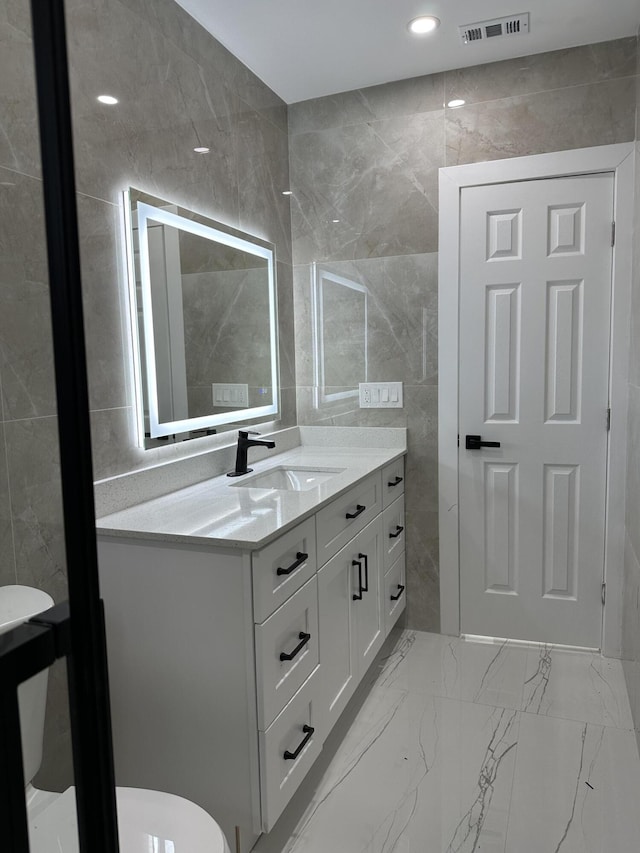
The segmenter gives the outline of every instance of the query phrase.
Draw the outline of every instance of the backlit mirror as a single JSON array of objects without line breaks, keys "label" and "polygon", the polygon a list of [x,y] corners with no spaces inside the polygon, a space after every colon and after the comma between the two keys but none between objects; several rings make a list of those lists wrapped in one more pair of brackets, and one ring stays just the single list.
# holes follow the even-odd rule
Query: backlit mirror
[{"label": "backlit mirror", "polygon": [[227,428],[232,424],[272,418],[278,411],[277,331],[274,246],[173,204],[131,188],[125,194],[127,253],[135,344],[138,399],[138,428],[141,446],[156,446],[159,441],[189,438]]},{"label": "backlit mirror", "polygon": [[360,382],[367,382],[368,360],[367,312],[368,289],[361,283],[336,274],[318,264],[314,264],[312,284],[313,296],[314,360],[314,390],[316,407],[328,402],[358,396]]}]

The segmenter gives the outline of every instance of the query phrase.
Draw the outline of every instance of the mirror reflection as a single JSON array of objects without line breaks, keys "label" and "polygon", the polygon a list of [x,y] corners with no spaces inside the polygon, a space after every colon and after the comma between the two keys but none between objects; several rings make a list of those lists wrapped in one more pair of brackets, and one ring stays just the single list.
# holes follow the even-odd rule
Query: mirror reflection
[{"label": "mirror reflection", "polygon": [[272,245],[131,188],[126,195],[129,270],[138,348],[138,414],[141,443],[146,447],[169,437],[183,439],[245,421],[262,418],[278,412],[277,347],[274,253]]},{"label": "mirror reflection", "polygon": [[360,382],[367,382],[368,364],[368,334],[367,330],[368,290],[362,283],[336,274],[314,263],[312,284],[313,292],[314,335],[314,386],[316,407],[326,402],[358,396]]}]

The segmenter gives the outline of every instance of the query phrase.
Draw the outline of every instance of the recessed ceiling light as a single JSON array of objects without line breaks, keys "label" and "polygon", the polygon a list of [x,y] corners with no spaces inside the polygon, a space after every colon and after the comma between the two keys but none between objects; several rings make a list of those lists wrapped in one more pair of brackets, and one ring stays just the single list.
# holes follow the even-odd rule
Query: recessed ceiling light
[{"label": "recessed ceiling light", "polygon": [[199,146],[201,147],[197,147],[193,148],[194,152],[203,154],[211,152],[209,147]]},{"label": "recessed ceiling light", "polygon": [[456,108],[464,106],[466,102],[464,99],[452,99],[446,104],[450,108]]},{"label": "recessed ceiling light", "polygon": [[108,105],[114,105],[118,103],[118,99],[110,95],[103,94],[97,97],[97,100],[102,103]]},{"label": "recessed ceiling light", "polygon": [[407,25],[410,32],[417,35],[423,35],[434,31],[440,24],[440,20],[434,16],[421,16],[413,19]]},{"label": "recessed ceiling light", "polygon": [[282,191],[282,194],[285,196],[290,196],[293,194],[291,190],[285,190],[287,191]]},{"label": "recessed ceiling light", "polygon": [[332,223],[338,223],[341,221],[338,219],[334,219],[333,218]]}]

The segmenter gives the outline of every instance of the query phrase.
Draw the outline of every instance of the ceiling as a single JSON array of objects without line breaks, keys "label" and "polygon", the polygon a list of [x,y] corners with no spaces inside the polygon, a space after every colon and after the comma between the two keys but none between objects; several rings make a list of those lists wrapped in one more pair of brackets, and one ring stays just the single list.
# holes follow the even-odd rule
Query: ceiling
[{"label": "ceiling", "polygon": [[[185,9],[288,103],[434,72],[635,35],[640,23],[640,0],[176,0]],[[527,11],[531,13],[530,33],[462,45],[457,26]],[[418,37],[410,35],[406,27],[409,20],[421,14],[435,14],[442,22],[434,34]]]}]

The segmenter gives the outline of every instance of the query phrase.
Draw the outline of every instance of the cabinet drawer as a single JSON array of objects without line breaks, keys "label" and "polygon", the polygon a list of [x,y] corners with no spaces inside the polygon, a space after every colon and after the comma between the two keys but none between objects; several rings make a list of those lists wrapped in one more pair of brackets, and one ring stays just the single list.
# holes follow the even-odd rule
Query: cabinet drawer
[{"label": "cabinet drawer", "polygon": [[318,566],[322,565],[326,562],[343,547],[381,511],[380,474],[376,473],[370,476],[336,499],[317,513],[316,519]]},{"label": "cabinet drawer", "polygon": [[383,533],[384,567],[385,572],[391,567],[397,558],[405,549],[405,506],[404,495],[397,499],[383,511]]},{"label": "cabinet drawer", "polygon": [[[314,576],[261,625],[255,626],[256,672],[258,708],[258,728],[265,731],[277,715],[298,690],[318,665],[318,604],[317,577]],[[281,660],[281,655],[295,653],[292,659]]]},{"label": "cabinet drawer", "polygon": [[263,830],[269,832],[320,753],[325,735],[319,723],[318,698],[320,667],[318,667],[267,730],[259,733],[261,794]]},{"label": "cabinet drawer", "polygon": [[404,493],[404,457],[401,458],[383,468],[382,473],[382,483],[383,509],[388,506],[402,494]]},{"label": "cabinet drawer", "polygon": [[384,576],[385,627],[385,634],[387,635],[405,608],[406,604],[406,585],[405,552],[403,552]]},{"label": "cabinet drawer", "polygon": [[316,549],[315,520],[311,517],[252,555],[253,590],[254,604],[254,620],[258,623],[262,622],[279,607],[311,577],[316,573]]}]

